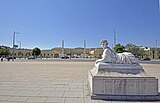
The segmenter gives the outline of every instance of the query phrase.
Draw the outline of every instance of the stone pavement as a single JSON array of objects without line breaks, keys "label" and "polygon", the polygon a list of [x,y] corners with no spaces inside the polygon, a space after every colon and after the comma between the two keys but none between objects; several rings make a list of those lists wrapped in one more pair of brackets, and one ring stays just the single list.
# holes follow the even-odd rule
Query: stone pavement
[{"label": "stone pavement", "polygon": [[[109,101],[95,100],[91,100],[90,97],[88,86],[88,82],[87,78],[88,74],[88,70],[92,69],[94,65],[94,62],[68,62],[62,61],[64,62],[50,61],[17,61],[13,62],[0,62],[0,103],[130,103],[132,102],[118,101]],[[160,65],[156,64],[143,64],[147,73],[153,76],[156,76],[160,81]],[[143,103],[141,102],[133,102],[136,103]],[[144,102],[147,103],[153,103],[151,102]],[[160,103],[160,102],[156,102],[156,103]],[[160,84],[159,87],[160,89]]]}]

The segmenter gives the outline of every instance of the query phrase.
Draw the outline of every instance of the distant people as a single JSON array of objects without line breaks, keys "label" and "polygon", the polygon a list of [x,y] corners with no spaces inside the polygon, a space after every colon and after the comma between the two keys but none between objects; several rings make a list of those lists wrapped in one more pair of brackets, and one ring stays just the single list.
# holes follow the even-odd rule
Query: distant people
[{"label": "distant people", "polygon": [[1,62],[3,62],[3,56],[1,56]]},{"label": "distant people", "polygon": [[10,61],[10,57],[7,57],[7,61],[9,62]]}]

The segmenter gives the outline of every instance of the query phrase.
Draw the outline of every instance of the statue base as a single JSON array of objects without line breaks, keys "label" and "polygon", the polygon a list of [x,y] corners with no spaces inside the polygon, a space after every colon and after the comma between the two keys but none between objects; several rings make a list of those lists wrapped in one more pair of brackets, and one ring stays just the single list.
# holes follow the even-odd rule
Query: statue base
[{"label": "statue base", "polygon": [[139,95],[141,96],[137,95],[104,95],[106,94],[98,95],[93,95],[95,94],[91,95],[91,99],[100,100],[115,101],[160,101],[160,94],[158,95]]},{"label": "statue base", "polygon": [[93,69],[89,71],[88,77],[89,81],[89,85],[91,93],[91,98],[94,99],[116,100],[160,100],[160,96],[158,92],[158,79],[157,79],[154,77],[152,77],[145,73],[141,66],[138,64],[108,64],[104,63],[103,65],[102,63],[97,65],[96,65]]}]

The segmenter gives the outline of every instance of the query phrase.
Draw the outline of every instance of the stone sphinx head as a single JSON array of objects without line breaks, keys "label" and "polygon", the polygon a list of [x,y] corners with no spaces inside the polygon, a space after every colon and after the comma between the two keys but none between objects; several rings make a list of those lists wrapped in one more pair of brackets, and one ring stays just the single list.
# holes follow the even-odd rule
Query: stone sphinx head
[{"label": "stone sphinx head", "polygon": [[108,44],[107,40],[101,40],[100,44],[103,49],[107,49],[105,48],[109,45]]}]

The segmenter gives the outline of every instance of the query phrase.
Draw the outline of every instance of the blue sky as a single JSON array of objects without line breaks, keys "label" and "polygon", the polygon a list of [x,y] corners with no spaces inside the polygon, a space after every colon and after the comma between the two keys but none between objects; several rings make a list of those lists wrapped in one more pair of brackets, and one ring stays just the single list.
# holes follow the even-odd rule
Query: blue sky
[{"label": "blue sky", "polygon": [[155,47],[155,41],[158,40],[158,47],[160,47],[160,19],[159,4],[159,0],[0,0],[0,45],[5,45],[12,46],[12,38],[14,30],[21,33],[20,35],[16,35],[16,41],[22,41],[22,48],[33,48],[37,46],[43,49],[49,49],[61,46],[61,41],[65,39],[65,47],[83,47],[83,42],[85,39],[87,43],[87,47],[100,47],[99,42],[103,39],[107,39],[111,48],[113,44],[113,36],[114,28],[116,31],[116,35],[117,41],[115,42],[125,45],[128,43],[132,43],[138,45],[146,46],[151,47]]}]

